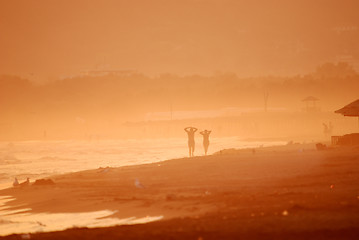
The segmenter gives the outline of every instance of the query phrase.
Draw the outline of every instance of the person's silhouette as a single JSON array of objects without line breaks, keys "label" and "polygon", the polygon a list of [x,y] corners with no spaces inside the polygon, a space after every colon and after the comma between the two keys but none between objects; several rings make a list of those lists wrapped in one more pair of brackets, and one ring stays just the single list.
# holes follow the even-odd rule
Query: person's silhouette
[{"label": "person's silhouette", "polygon": [[189,155],[190,157],[194,155],[195,145],[195,141],[194,136],[195,132],[199,129],[192,127],[187,127],[184,129],[187,133],[188,135],[188,139]]},{"label": "person's silhouette", "polygon": [[327,136],[329,132],[329,128],[327,124],[324,123],[322,124],[324,128],[323,131],[324,135]]},{"label": "person's silhouette", "polygon": [[203,131],[201,131],[200,134],[203,135],[203,143],[205,154],[206,156],[207,154],[207,153],[209,145],[209,136],[211,132],[212,131],[205,130]]}]

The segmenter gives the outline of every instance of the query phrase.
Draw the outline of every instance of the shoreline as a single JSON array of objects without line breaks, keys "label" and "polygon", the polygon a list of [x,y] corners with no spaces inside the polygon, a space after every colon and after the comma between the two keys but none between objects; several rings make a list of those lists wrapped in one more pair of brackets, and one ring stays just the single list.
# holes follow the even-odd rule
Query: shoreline
[{"label": "shoreline", "polygon": [[[165,216],[161,221],[142,225],[110,227],[107,229],[144,228],[148,225],[169,225],[169,230],[173,227],[170,221],[185,224],[184,219],[196,224],[203,221],[215,225],[217,230],[224,228],[228,222],[232,227],[230,231],[234,231],[235,226],[239,227],[232,236],[273,224],[274,220],[285,221],[283,226],[274,227],[270,232],[275,233],[295,230],[301,232],[343,228],[354,228],[359,225],[359,215],[353,216],[352,212],[359,212],[359,183],[358,174],[359,150],[355,148],[344,148],[321,151],[316,150],[314,144],[293,144],[287,146],[265,147],[256,149],[254,154],[251,149],[232,150],[204,157],[174,159],[155,163],[114,168],[95,169],[50,177],[56,184],[52,186],[31,186],[24,188],[11,188],[0,191],[0,195],[11,195],[17,199],[7,204],[14,209],[20,204],[31,208],[31,213],[49,212],[53,213],[98,211],[105,209],[118,211],[110,217],[124,218],[128,217]],[[62,232],[39,233],[33,236],[55,236],[75,231],[106,231],[99,229],[75,229]],[[218,230],[217,234],[230,234],[227,230]],[[136,178],[144,187],[136,187]],[[336,195],[332,195],[337,188],[341,190]],[[215,219],[220,215],[226,219]],[[334,212],[338,217],[329,216]],[[342,187],[340,181],[346,182]],[[297,227],[288,222],[296,223]],[[70,233],[69,238],[75,239]],[[338,210],[344,210],[340,215]],[[185,233],[190,234],[188,228]]]},{"label": "shoreline", "polygon": [[[0,187],[2,189],[11,186],[15,176],[22,182],[28,177],[32,180],[40,178],[50,177],[55,174],[63,174],[109,166],[112,167],[119,167],[129,165],[139,165],[144,163],[157,162],[180,157],[186,157],[188,153],[186,139],[178,138],[176,139],[161,139],[153,140],[147,139],[135,141],[133,140],[122,141],[118,140],[113,140],[95,142],[87,141],[70,141],[22,142],[11,144],[1,144],[0,167],[4,171],[0,175],[0,184],[5,184]],[[239,147],[243,148],[252,146],[257,147],[262,144],[267,145],[283,145],[287,142],[249,142],[234,138],[213,138],[211,144],[210,149],[211,153],[226,148]],[[197,155],[202,155],[203,150],[200,142],[198,139],[197,150]]]}]

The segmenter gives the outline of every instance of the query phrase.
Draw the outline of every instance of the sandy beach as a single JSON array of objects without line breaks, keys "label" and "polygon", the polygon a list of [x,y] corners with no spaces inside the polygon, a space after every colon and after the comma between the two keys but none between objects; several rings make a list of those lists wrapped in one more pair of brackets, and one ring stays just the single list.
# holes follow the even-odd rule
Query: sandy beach
[{"label": "sandy beach", "polygon": [[[156,216],[163,216],[162,220],[150,223],[102,228],[76,228],[58,232],[41,233],[26,235],[32,239],[110,239],[116,238],[133,239],[301,239],[305,237],[311,239],[355,239],[359,232],[359,149],[354,147],[329,149],[322,151],[317,151],[314,144],[293,144],[288,146],[238,150],[225,150],[209,156],[168,160],[160,163],[114,168],[103,168],[50,177],[55,185],[33,185],[0,190],[0,196],[12,196],[17,199],[6,204],[15,208],[31,208],[30,213],[74,213],[104,210],[111,210],[116,212],[112,217],[118,218]],[[21,239],[21,235],[10,235],[3,239]]]}]

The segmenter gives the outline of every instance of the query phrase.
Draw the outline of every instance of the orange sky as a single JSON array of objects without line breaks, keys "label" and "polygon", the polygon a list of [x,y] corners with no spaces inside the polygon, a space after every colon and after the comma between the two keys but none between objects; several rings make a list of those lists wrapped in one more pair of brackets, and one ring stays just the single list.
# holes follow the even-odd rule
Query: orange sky
[{"label": "orange sky", "polygon": [[359,58],[359,17],[357,13],[359,1],[353,0],[328,0],[306,1],[274,0],[252,1],[230,0],[112,0],[93,1],[70,0],[13,0],[0,2],[0,74],[13,74],[25,76],[37,76],[43,78],[77,74],[82,71],[102,68],[116,70],[133,69],[146,74],[157,74],[165,72],[180,74],[211,74],[217,71],[230,71],[242,76],[253,76],[273,74],[283,75],[309,72],[323,62],[347,59],[356,65]]}]

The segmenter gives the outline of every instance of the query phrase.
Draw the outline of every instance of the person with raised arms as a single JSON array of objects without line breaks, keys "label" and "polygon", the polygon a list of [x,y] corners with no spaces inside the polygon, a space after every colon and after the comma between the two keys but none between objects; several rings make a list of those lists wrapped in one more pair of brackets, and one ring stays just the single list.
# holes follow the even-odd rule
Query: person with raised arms
[{"label": "person with raised arms", "polygon": [[203,131],[200,132],[200,133],[203,137],[203,143],[205,154],[206,156],[207,154],[207,153],[209,145],[209,136],[211,132],[212,131],[205,130]]},{"label": "person with raised arms", "polygon": [[189,157],[195,156],[194,155],[195,145],[195,141],[194,137],[195,133],[198,129],[194,127],[186,127],[184,130],[187,132],[188,136],[188,141],[189,153]]}]

